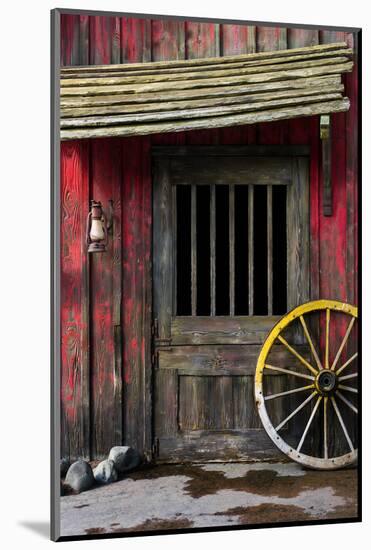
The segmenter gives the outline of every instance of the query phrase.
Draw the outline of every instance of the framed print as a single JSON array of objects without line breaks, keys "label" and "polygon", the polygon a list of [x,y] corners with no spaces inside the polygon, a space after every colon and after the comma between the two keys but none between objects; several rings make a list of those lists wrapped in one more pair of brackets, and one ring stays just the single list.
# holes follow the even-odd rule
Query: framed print
[{"label": "framed print", "polygon": [[53,344],[52,520],[54,540],[112,537],[354,521],[360,521],[360,400],[361,396],[359,284],[360,94],[361,38],[360,29],[244,21],[220,20],[56,9],[52,11],[52,58]]}]

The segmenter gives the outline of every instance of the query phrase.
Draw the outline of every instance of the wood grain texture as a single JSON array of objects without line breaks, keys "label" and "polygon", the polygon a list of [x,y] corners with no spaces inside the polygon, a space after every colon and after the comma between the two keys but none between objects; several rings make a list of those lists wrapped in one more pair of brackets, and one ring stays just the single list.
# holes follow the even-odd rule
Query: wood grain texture
[{"label": "wood grain texture", "polygon": [[90,16],[90,65],[117,63],[120,63],[121,59],[120,46],[120,20],[118,17],[98,16]]},{"label": "wood grain texture", "polygon": [[[355,69],[344,77],[347,95],[351,101],[350,111],[343,115],[335,115],[334,180],[336,211],[326,224],[320,210],[321,194],[318,117],[303,117],[287,122],[287,130],[282,130],[281,122],[269,124],[266,133],[259,131],[259,143],[309,146],[311,153],[310,174],[310,258],[311,297],[342,297],[351,301],[357,301],[357,44],[353,44],[353,36],[325,31],[316,32],[301,29],[269,30],[233,25],[222,25],[220,34],[221,54],[226,55],[264,50],[264,56],[271,47],[277,60],[286,35],[288,48],[310,46],[318,41],[330,49],[335,41],[346,41],[348,46],[355,48]],[[107,389],[114,383],[109,373],[119,376],[121,359],[124,372],[124,419],[128,443],[149,450],[151,413],[150,400],[150,299],[142,299],[150,294],[150,260],[145,266],[144,281],[135,254],[149,254],[149,226],[151,218],[149,149],[151,140],[154,144],[184,144],[186,139],[200,145],[214,143],[237,144],[256,143],[254,125],[233,128],[192,131],[186,137],[184,132],[141,138],[120,138],[123,154],[121,175],[125,200],[131,196],[127,202],[123,201],[122,241],[129,249],[137,234],[137,252],[131,257],[124,251],[122,273],[124,293],[121,313],[125,343],[124,356],[119,358],[121,332],[118,323],[119,245],[116,249],[112,275],[112,309],[114,350],[105,350],[102,365],[113,352],[115,359],[109,366],[105,389],[113,396],[108,406],[118,410],[119,387]],[[62,201],[62,320],[62,454],[72,457],[96,458],[89,448],[89,401],[93,398],[89,391],[88,323],[97,323],[96,317],[88,317],[87,268],[84,238],[88,199],[90,154],[88,141],[62,143],[61,167]],[[142,73],[147,70],[142,61],[173,59],[172,66],[162,70],[181,71],[178,61],[191,56],[192,71],[203,70],[203,62],[196,56],[217,47],[216,36],[194,23],[194,35],[187,37],[187,24],[122,18],[117,25],[94,24],[89,16],[63,15],[61,57],[64,74],[75,77],[74,66],[88,64],[91,51],[109,65],[101,67],[86,67],[87,71],[103,75],[117,70],[111,61],[127,63],[131,71]],[[224,407],[222,416],[238,430],[207,433],[193,430],[185,433],[182,440],[175,436],[176,416],[168,415],[170,425],[173,421],[174,431],[160,438],[160,455],[172,460],[238,459],[244,461],[249,454],[266,458],[275,450],[252,417],[254,413],[250,374],[232,376],[233,415]],[[100,108],[105,115],[108,101],[116,108],[133,114],[139,105],[148,105],[148,96],[119,95],[85,98],[79,109]],[[164,92],[160,101],[189,103],[183,108],[193,108],[189,102],[220,101],[216,88],[202,88],[202,96],[198,90]],[[240,86],[239,94],[280,94],[276,82]],[[222,384],[210,391],[215,395],[231,397],[229,381],[222,391]],[[199,362],[204,370],[208,359],[201,354],[208,346],[201,345]],[[67,110],[78,101],[73,97],[63,100]],[[238,105],[237,96],[229,93],[230,104]],[[282,93],[296,92],[291,83]],[[118,423],[106,424],[107,430],[115,430]],[[130,347],[134,337],[138,337],[138,347]],[[161,350],[160,363],[170,353]],[[244,425],[255,425],[256,429],[243,431]],[[147,245],[138,244],[140,231]],[[331,78],[333,87],[339,86],[339,79]],[[216,68],[221,59],[217,57],[211,62]],[[205,372],[215,379],[214,368]],[[80,112],[77,116],[90,116],[92,112]],[[211,422],[217,425],[218,417],[211,415]],[[145,184],[144,198],[141,194],[140,184]],[[135,220],[132,216],[133,208],[139,213]],[[243,401],[252,405],[237,407]],[[152,99],[157,102],[159,94],[153,94]],[[138,182],[130,184],[131,175]],[[218,362],[213,352],[210,360]]]},{"label": "wood grain texture", "polygon": [[[220,343],[216,344],[188,345],[178,345],[158,350],[158,369],[175,369],[181,375],[203,376],[201,375],[214,376],[254,376],[257,359],[261,349],[260,344],[227,344]],[[283,364],[288,367],[296,365],[296,359],[283,345],[275,345],[270,353],[270,362],[275,365]],[[298,346],[298,351],[305,357],[309,357],[307,346]],[[281,376],[274,371],[271,371],[268,376]]]},{"label": "wood grain texture", "polygon": [[72,459],[83,458],[90,458],[90,447],[89,443],[90,429],[89,354],[88,335],[89,331],[88,308],[88,271],[85,241],[85,227],[88,208],[89,144],[71,142],[61,146],[61,255],[61,369],[61,455]]},{"label": "wood grain texture", "polygon": [[124,354],[124,402],[125,420],[124,439],[127,444],[133,446],[143,453],[150,453],[151,441],[151,386],[151,307],[152,302],[151,289],[151,230],[152,208],[150,160],[150,143],[146,140],[133,138],[122,141],[123,173],[122,215],[123,219],[123,332]]},{"label": "wood grain texture", "polygon": [[265,317],[227,317],[223,316],[211,317],[182,317],[178,316],[172,320],[171,327],[171,340],[174,345],[199,344],[236,344],[241,343],[250,344],[263,342],[269,331],[278,320],[279,316]]},{"label": "wood grain texture", "polygon": [[117,308],[121,292],[118,269],[120,260],[121,239],[118,224],[120,220],[119,204],[117,197],[121,187],[121,150],[118,142],[114,140],[105,140],[101,142],[95,141],[91,142],[91,196],[96,200],[102,202],[103,207],[107,213],[109,201],[114,199],[115,213],[119,218],[114,224],[117,233],[113,232],[108,241],[106,253],[91,255],[91,270],[90,274],[91,294],[91,314],[94,321],[91,327],[91,342],[90,346],[92,359],[91,370],[92,426],[92,452],[94,456],[103,458],[107,453],[107,449],[121,442],[122,424],[121,401],[121,372],[116,372],[120,366],[121,342],[116,340],[120,333],[115,335],[115,326],[120,326],[120,312]]},{"label": "wood grain texture", "polygon": [[121,33],[121,59],[122,63],[126,63],[151,62],[151,21],[148,19],[141,19],[130,17],[120,17]]}]

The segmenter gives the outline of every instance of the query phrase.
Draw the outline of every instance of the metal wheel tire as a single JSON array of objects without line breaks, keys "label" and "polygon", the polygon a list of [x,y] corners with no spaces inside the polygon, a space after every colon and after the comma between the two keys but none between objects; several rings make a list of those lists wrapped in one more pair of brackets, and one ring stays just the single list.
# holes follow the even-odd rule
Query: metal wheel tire
[{"label": "metal wheel tire", "polygon": [[[338,406],[341,400],[353,414],[358,414],[358,409],[345,395],[357,395],[358,390],[347,383],[356,380],[358,372],[351,374],[343,373],[344,369],[353,364],[358,354],[354,354],[341,363],[340,359],[358,315],[357,308],[349,304],[330,300],[319,300],[302,304],[291,311],[276,324],[266,338],[258,359],[255,377],[255,399],[261,421],[270,438],[281,451],[293,460],[305,466],[316,469],[327,470],[341,468],[355,463],[357,459],[357,449],[348,432]],[[266,408],[266,401],[272,399],[283,399],[292,393],[304,392],[305,398],[302,403],[275,427]],[[274,370],[286,375],[290,381],[296,376],[305,380],[306,386],[271,395],[264,395],[264,377]],[[302,435],[296,447],[287,443],[278,432],[300,411],[304,409],[313,400],[314,405],[308,421],[301,431]],[[342,431],[349,451],[341,456],[329,456],[328,447],[328,426],[329,412],[328,407],[333,407],[333,415]],[[322,457],[303,454],[301,450],[312,421],[319,411],[323,413],[320,418],[321,434],[323,442]],[[347,328],[339,346],[335,355],[330,363],[329,347],[331,312],[337,312],[349,318]],[[305,374],[297,368],[289,369],[283,365],[275,366],[268,363],[267,359],[274,343],[282,343],[290,353],[294,355],[301,369],[306,368]],[[322,336],[325,349],[316,349],[305,319],[305,314],[325,311],[325,332]],[[290,325],[295,326],[298,322],[311,352],[310,359],[306,359],[282,336],[282,332]]]}]

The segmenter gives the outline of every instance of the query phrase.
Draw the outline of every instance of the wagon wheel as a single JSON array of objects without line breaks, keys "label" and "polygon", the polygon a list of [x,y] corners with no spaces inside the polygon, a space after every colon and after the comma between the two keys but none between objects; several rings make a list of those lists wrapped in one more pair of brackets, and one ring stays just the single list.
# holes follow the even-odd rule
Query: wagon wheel
[{"label": "wagon wheel", "polygon": [[[268,435],[279,449],[293,460],[306,466],[317,469],[334,469],[353,464],[357,458],[356,435],[350,432],[346,421],[349,416],[358,414],[357,401],[358,389],[353,385],[357,380],[357,354],[347,349],[352,346],[352,332],[358,315],[356,307],[348,304],[329,300],[319,300],[306,303],[297,307],[287,314],[273,327],[266,340],[259,355],[255,377],[255,400],[262,423]],[[272,355],[273,347],[287,352],[291,361],[282,365],[273,364]],[[274,374],[281,376],[285,384],[285,391],[273,392],[269,391],[270,381],[274,379]],[[279,403],[281,408],[285,406],[283,418],[277,420],[269,408],[271,403]],[[316,451],[308,450],[308,431],[317,442]],[[292,343],[294,333],[305,345],[307,359],[297,343]],[[295,422],[296,438],[288,432],[288,427]],[[343,446],[340,453],[336,452],[336,446]],[[298,426],[298,419],[303,419],[305,414],[305,418]],[[291,404],[293,400],[299,400],[295,405]]]}]

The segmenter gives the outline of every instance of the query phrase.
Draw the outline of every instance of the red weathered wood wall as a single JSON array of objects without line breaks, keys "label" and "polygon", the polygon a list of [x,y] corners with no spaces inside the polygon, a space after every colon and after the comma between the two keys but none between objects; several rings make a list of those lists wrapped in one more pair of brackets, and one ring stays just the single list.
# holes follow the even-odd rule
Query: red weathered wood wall
[{"label": "red weathered wood wall", "polygon": [[[195,131],[138,138],[122,138],[63,142],[61,146],[62,270],[62,309],[61,314],[62,348],[61,397],[62,405],[62,456],[93,458],[105,456],[111,446],[123,442],[148,452],[151,444],[151,404],[147,398],[151,384],[150,346],[151,292],[151,144],[308,144],[311,149],[311,298],[326,297],[357,303],[357,69],[345,77],[346,94],[351,100],[350,112],[332,115],[333,215],[325,218],[322,213],[319,125],[319,117],[224,129]],[[284,28],[97,16],[61,15],[61,65],[99,64],[202,57],[275,50],[345,40],[353,46],[353,35],[348,33]],[[93,198],[106,204],[109,199],[114,200],[114,226],[107,253],[86,257],[85,226],[89,202]]]}]

